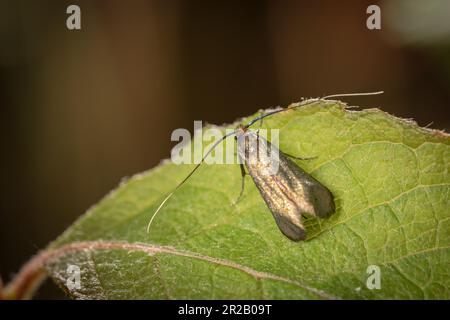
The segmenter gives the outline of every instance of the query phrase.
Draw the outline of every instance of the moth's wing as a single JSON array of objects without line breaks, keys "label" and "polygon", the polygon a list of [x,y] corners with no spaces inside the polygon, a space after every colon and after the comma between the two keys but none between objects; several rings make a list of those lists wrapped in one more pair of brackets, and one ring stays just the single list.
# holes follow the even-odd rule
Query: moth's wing
[{"label": "moth's wing", "polygon": [[277,210],[271,210],[271,211],[276,223],[280,230],[285,236],[294,241],[300,241],[306,239],[306,231],[301,221],[301,216],[296,209],[294,212],[287,212],[290,210],[285,210],[281,211]]},{"label": "moth's wing", "polygon": [[295,189],[291,188],[290,182],[283,174],[271,175],[266,176],[258,174],[260,171],[255,164],[248,164],[247,168],[262,197],[270,210],[281,232],[290,239],[294,241],[298,241],[306,239],[306,231],[302,223],[302,210],[303,205],[299,203],[305,199],[301,199]]},{"label": "moth's wing", "polygon": [[[321,218],[327,218],[335,212],[335,207],[334,198],[331,192],[326,187],[319,183],[314,183],[316,184],[309,185],[309,198],[312,203],[314,203],[314,216]],[[310,176],[310,178],[315,179]]]},{"label": "moth's wing", "polygon": [[296,192],[307,200],[303,202],[299,202],[300,206],[306,203],[309,204],[299,209],[304,214],[320,218],[327,218],[335,212],[335,208],[334,197],[330,190],[310,175],[304,171],[288,158],[282,157],[280,160],[280,165],[281,171],[285,171],[290,172],[290,175],[297,178],[291,179],[291,187],[298,191]]},{"label": "moth's wing", "polygon": [[272,175],[261,175],[261,164],[247,164],[247,168],[263,198],[270,210],[281,232],[293,241],[298,241],[306,239],[306,231],[302,223],[302,215],[324,218],[330,216],[335,210],[334,202],[332,193],[324,186],[300,168],[288,158],[281,156],[279,160],[279,168],[277,173]]},{"label": "moth's wing", "polygon": [[[306,232],[301,220],[302,215],[305,214],[322,218],[331,214],[334,210],[334,203],[332,195],[330,191],[316,180],[302,170],[294,163],[285,156],[274,146],[270,145],[272,151],[278,152],[278,157],[273,158],[269,157],[265,158],[266,161],[254,161],[257,154],[263,156],[266,154],[269,143],[263,138],[259,137],[256,144],[240,144],[240,153],[245,162],[248,171],[270,210],[281,232],[293,241],[305,240],[306,236]],[[245,135],[256,137],[250,132]],[[271,171],[274,167],[278,168],[276,172]],[[277,161],[275,167],[273,161]],[[270,174],[263,174],[266,172],[271,172]],[[257,151],[262,151],[261,155]]]}]

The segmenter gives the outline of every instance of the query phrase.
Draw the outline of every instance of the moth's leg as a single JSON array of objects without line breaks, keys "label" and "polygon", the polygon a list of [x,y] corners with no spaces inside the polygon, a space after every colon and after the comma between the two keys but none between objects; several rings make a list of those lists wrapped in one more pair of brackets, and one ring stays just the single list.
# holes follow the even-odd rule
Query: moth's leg
[{"label": "moth's leg", "polygon": [[259,127],[256,132],[256,136],[257,138],[256,142],[257,158],[258,162],[260,159],[260,154],[259,149],[260,151],[259,146],[260,142],[260,138],[259,134],[260,130]]},{"label": "moth's leg", "polygon": [[245,169],[244,164],[240,163],[241,175],[242,178],[241,183],[241,189],[240,193],[238,197],[233,204],[234,205],[236,205],[240,200],[243,195],[245,183],[245,176],[248,174],[245,171]]},{"label": "moth's leg", "polygon": [[282,152],[285,156],[298,160],[312,160],[318,158],[317,156],[307,157],[300,157],[294,156],[284,152]]}]

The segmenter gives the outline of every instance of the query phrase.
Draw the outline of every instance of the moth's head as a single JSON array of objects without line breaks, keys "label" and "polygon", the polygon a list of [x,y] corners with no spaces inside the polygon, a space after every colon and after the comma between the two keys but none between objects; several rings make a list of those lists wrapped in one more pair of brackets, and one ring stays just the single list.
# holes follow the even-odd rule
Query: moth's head
[{"label": "moth's head", "polygon": [[237,139],[237,137],[245,134],[248,129],[248,127],[244,125],[241,124],[237,126],[235,132],[235,139]]}]

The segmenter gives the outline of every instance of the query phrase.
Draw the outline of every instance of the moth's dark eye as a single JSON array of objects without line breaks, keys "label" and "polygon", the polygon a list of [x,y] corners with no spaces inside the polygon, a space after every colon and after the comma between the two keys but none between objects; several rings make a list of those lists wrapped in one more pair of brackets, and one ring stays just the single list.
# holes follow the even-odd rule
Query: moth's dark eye
[{"label": "moth's dark eye", "polygon": [[237,142],[237,137],[235,136],[234,137],[234,138]]}]

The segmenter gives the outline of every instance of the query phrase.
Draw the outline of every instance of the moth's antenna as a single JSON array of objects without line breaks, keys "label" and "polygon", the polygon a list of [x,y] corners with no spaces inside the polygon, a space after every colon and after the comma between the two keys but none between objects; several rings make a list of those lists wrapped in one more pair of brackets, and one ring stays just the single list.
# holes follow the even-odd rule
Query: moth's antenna
[{"label": "moth's antenna", "polygon": [[269,112],[251,120],[246,126],[246,128],[247,128],[254,124],[254,123],[274,114],[275,114],[289,110],[308,105],[316,102],[321,99],[326,99],[338,97],[360,96],[376,95],[381,94],[384,92],[382,91],[378,91],[376,92],[354,93],[340,94],[336,94],[325,96],[321,98],[305,103],[301,103],[297,105]]},{"label": "moth's antenna", "polygon": [[377,92],[372,92],[356,93],[338,94],[336,94],[325,96],[321,99],[326,99],[338,97],[342,97],[357,96],[361,96],[378,95],[384,93],[384,91],[375,91]]},{"label": "moth's antenna", "polygon": [[155,217],[160,210],[163,206],[171,197],[193,174],[200,166],[204,161],[208,155],[212,152],[217,145],[223,141],[228,137],[234,134],[236,132],[230,132],[224,136],[218,141],[213,144],[213,145],[207,152],[201,160],[189,174],[176,186],[174,190],[167,195],[153,214],[147,226],[147,233],[149,233],[149,230],[152,223]]}]

